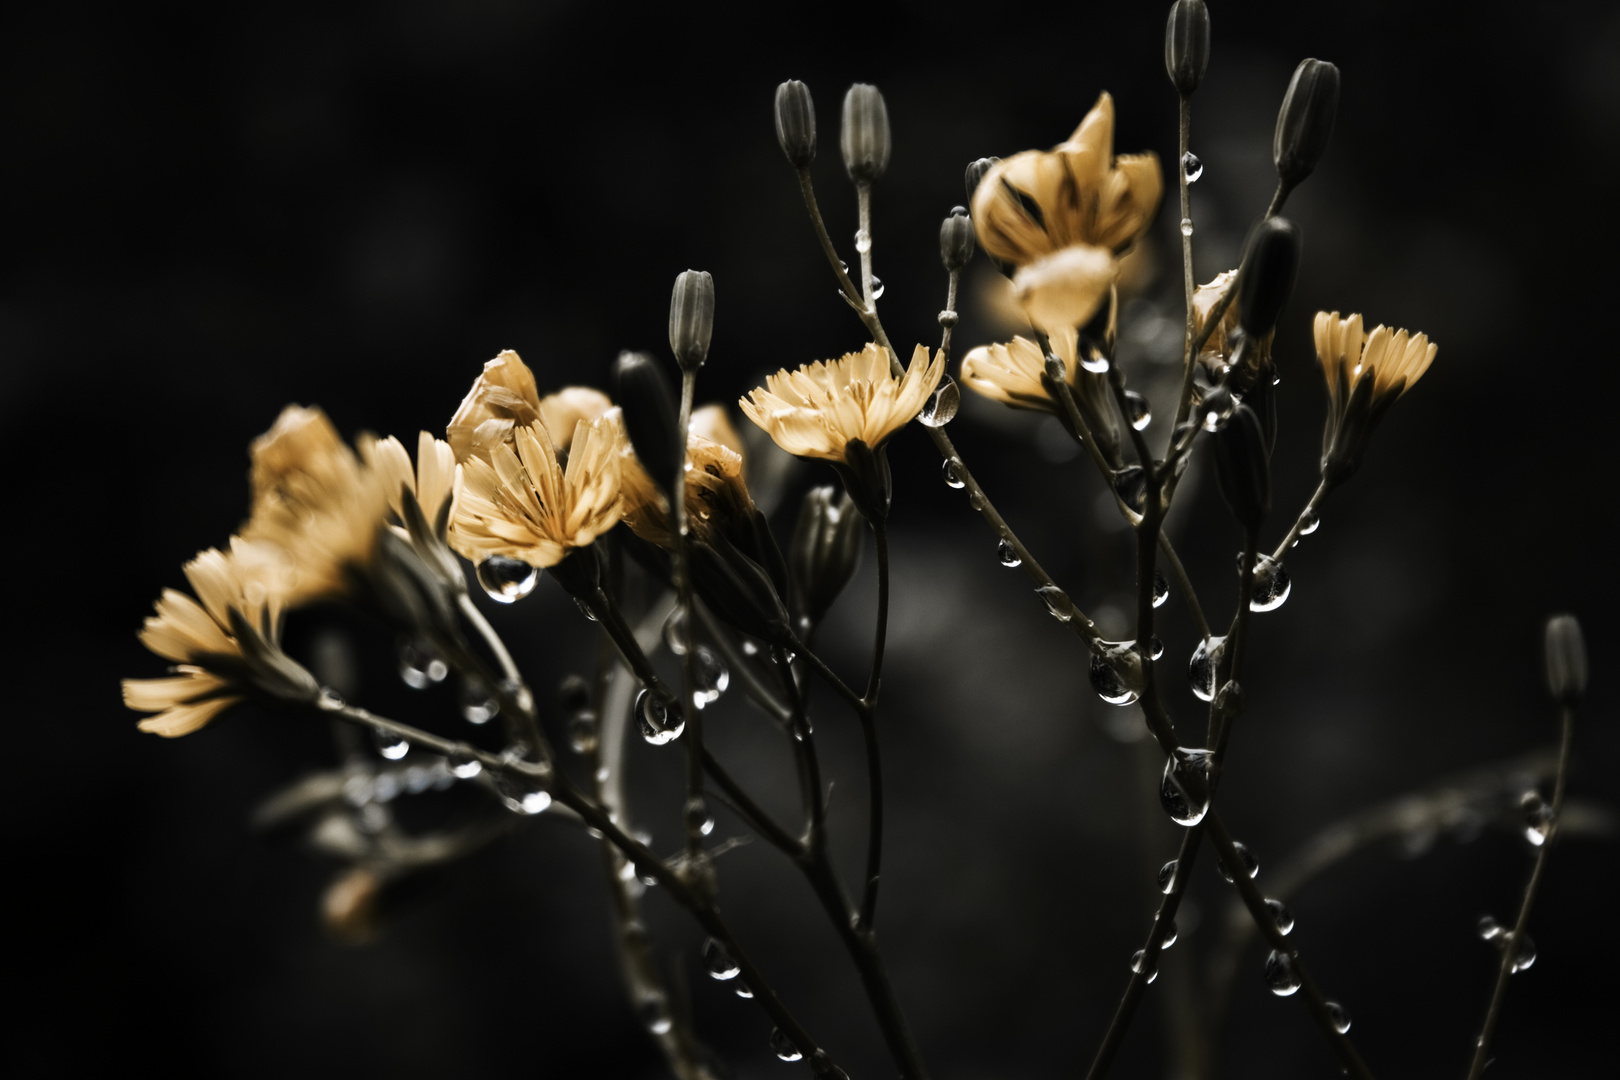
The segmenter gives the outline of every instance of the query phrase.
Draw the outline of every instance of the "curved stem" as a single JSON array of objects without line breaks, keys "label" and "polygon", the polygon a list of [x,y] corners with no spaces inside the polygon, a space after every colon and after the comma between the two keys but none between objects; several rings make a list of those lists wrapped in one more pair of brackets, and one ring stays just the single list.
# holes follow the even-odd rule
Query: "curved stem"
[{"label": "curved stem", "polygon": [[1158,540],[1160,548],[1188,607],[1189,612],[1202,639],[1208,639],[1210,635],[1209,626],[1193,585],[1166,532],[1161,527]]},{"label": "curved stem", "polygon": [[1315,519],[1321,505],[1333,489],[1327,480],[1323,479],[1306,505],[1272,555],[1274,561],[1281,561],[1301,535],[1308,522]]}]

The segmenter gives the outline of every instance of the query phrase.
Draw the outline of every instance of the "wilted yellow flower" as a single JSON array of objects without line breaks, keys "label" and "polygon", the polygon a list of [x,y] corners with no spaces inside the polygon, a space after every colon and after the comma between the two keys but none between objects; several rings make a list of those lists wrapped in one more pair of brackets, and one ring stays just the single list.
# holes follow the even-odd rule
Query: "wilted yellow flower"
[{"label": "wilted yellow flower", "polygon": [[926,347],[918,345],[902,378],[892,376],[886,350],[869,343],[861,352],[848,354],[835,361],[817,362],[767,376],[766,387],[757,388],[739,402],[745,414],[786,451],[797,456],[845,462],[847,444],[858,439],[874,451],[919,412],[943,375],[943,352],[930,359]]},{"label": "wilted yellow flower", "polygon": [[746,457],[745,445],[730,419],[729,412],[725,406],[720,404],[710,404],[698,408],[690,415],[689,434],[701,436],[730,450],[741,458]]},{"label": "wilted yellow flower", "polygon": [[1317,312],[1313,326],[1316,350],[1329,388],[1330,407],[1324,434],[1322,469],[1325,481],[1339,484],[1357,469],[1368,438],[1386,410],[1427,371],[1438,350],[1423,333],[1414,334],[1380,325],[1365,333],[1361,314],[1340,318],[1338,312]]},{"label": "wilted yellow flower", "polygon": [[123,679],[123,697],[127,708],[157,714],[139,721],[139,730],[175,738],[198,730],[230,706],[243,700],[241,689],[229,675],[219,673],[220,661],[242,661],[242,649],[231,627],[230,610],[235,609],[251,624],[274,634],[282,606],[277,579],[279,568],[273,553],[234,538],[230,553],[208,548],[182,568],[198,599],[174,589],[165,589],[138,637],[155,654],[176,663],[169,678]]},{"label": "wilted yellow flower", "polygon": [[[752,512],[753,504],[744,480],[744,460],[739,450],[701,432],[728,438],[740,447],[741,443],[722,406],[714,405],[694,411],[689,429],[685,475],[685,496],[688,521],[700,541],[711,527]],[[611,430],[621,470],[621,506],[624,524],[640,538],[666,549],[674,544],[670,506],[636,456],[618,407],[602,417]]]},{"label": "wilted yellow flower", "polygon": [[535,423],[515,427],[513,445],[497,444],[490,448],[488,461],[476,456],[459,465],[450,539],[453,549],[475,563],[493,555],[510,557],[544,569],[558,563],[574,548],[587,546],[621,519],[621,469],[611,425],[601,416],[592,422],[580,421],[573,432],[566,473],[559,464],[557,452],[543,424]]},{"label": "wilted yellow flower", "polygon": [[[976,347],[963,358],[960,372],[964,385],[986,397],[1015,407],[1041,410],[1060,415],[1063,407],[1048,394],[1042,382],[1045,366],[1045,357],[1039,344],[1021,337],[1014,337],[1010,343]],[[1049,337],[1054,354],[1064,361],[1066,378],[1071,387],[1076,386],[1082,369],[1076,361],[1077,331],[1072,327],[1058,328]]]},{"label": "wilted yellow flower", "polygon": [[533,373],[514,350],[504,350],[487,364],[456,411],[447,429],[447,438],[458,463],[476,456],[488,461],[491,449],[497,444],[513,445],[515,429],[538,422],[544,424],[558,453],[567,453],[578,420],[593,420],[612,406],[606,395],[589,387],[567,387],[541,399]]}]

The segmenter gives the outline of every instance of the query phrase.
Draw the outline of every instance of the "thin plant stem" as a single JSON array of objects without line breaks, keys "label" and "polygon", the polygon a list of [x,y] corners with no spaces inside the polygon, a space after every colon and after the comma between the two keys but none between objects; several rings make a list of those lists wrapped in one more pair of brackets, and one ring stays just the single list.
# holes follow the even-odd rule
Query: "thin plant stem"
[{"label": "thin plant stem", "polygon": [[748,697],[779,724],[787,725],[792,717],[792,709],[780,701],[772,690],[765,685],[754,662],[740,651],[715,621],[712,615],[700,600],[694,599],[692,611],[708,637],[719,650],[728,667],[745,685]]},{"label": "thin plant stem", "polygon": [[1551,809],[1552,817],[1548,832],[1538,850],[1512,932],[1501,939],[1503,955],[1495,985],[1468,1073],[1468,1080],[1478,1080],[1487,1065],[1490,1043],[1502,1009],[1509,979],[1515,969],[1520,945],[1525,939],[1528,920],[1542,880],[1552,845],[1559,828],[1558,816],[1562,809],[1571,750],[1574,724],[1574,708],[1567,704],[1563,708],[1561,741]]},{"label": "thin plant stem", "polygon": [[859,234],[866,239],[864,250],[857,250],[860,257],[862,287],[862,295],[867,311],[875,311],[873,290],[871,215],[871,186],[869,182],[857,182]]},{"label": "thin plant stem", "polygon": [[1332,487],[1327,480],[1323,479],[1306,505],[1272,555],[1272,560],[1280,562],[1302,534],[1308,522],[1315,519],[1322,504],[1331,492]]},{"label": "thin plant stem", "polygon": [[1189,612],[1202,639],[1209,639],[1210,631],[1195,589],[1167,534],[1161,525],[1159,536],[1160,549],[1185,600]]},{"label": "thin plant stem", "polygon": [[[1179,98],[1178,147],[1177,169],[1178,173],[1181,216],[1184,222],[1191,221],[1190,185],[1185,162],[1189,151],[1191,108],[1191,95],[1181,94]],[[1197,328],[1193,298],[1196,289],[1192,247],[1192,233],[1182,229],[1181,245],[1184,291],[1186,311],[1186,331],[1185,344],[1190,345]]]},{"label": "thin plant stem", "polygon": [[863,700],[875,708],[880,685],[884,658],[888,617],[890,585],[890,564],[886,522],[879,520],[871,523],[875,541],[878,577],[877,590],[877,611],[872,663]]},{"label": "thin plant stem", "polygon": [[866,867],[859,926],[868,930],[873,927],[881,872],[883,829],[883,792],[881,758],[875,712],[880,685],[888,617],[890,582],[889,554],[886,523],[880,520],[872,522],[876,547],[878,572],[878,606],[872,667],[863,700],[866,707],[858,712],[862,728],[869,787],[868,832]]},{"label": "thin plant stem", "polygon": [[[686,449],[695,389],[696,370],[683,370],[677,431],[681,450],[681,470],[673,480],[672,515],[676,525],[671,567],[677,594],[677,609],[680,613],[680,633],[684,646],[681,657],[682,688],[681,711],[686,723],[685,736],[687,796],[689,806],[701,802],[704,767],[702,711],[695,699],[695,656],[690,575],[688,571],[689,551],[689,532],[685,502]],[[698,815],[683,812],[688,855],[695,857],[702,848],[702,823]]]}]

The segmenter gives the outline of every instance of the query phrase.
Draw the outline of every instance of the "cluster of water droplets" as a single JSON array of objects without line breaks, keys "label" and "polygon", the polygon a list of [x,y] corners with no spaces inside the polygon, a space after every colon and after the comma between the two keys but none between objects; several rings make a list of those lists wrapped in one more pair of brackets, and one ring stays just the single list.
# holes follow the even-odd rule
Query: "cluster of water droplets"
[{"label": "cluster of water droplets", "polygon": [[[1477,929],[1481,939],[1496,946],[1500,950],[1507,950],[1510,942],[1515,936],[1511,930],[1502,926],[1491,915],[1485,915],[1479,921]],[[1515,943],[1511,972],[1516,973],[1527,970],[1533,966],[1537,958],[1536,945],[1528,933],[1519,935]]]},{"label": "cluster of water droplets", "polygon": [[448,664],[425,644],[406,639],[398,648],[399,678],[411,689],[423,690],[443,682],[449,673]]},{"label": "cluster of water droplets", "polygon": [[493,554],[481,561],[476,567],[476,579],[489,597],[499,603],[510,604],[527,597],[534,590],[539,578],[539,569],[521,560]]},{"label": "cluster of water droplets", "polygon": [[956,383],[949,374],[945,374],[920,411],[917,418],[924,426],[935,428],[943,427],[956,417],[960,407],[960,392]]},{"label": "cluster of water droplets", "polygon": [[1174,822],[1185,827],[1190,827],[1202,821],[1208,810],[1210,802],[1209,784],[1213,763],[1213,751],[1197,748],[1177,747],[1167,759],[1161,782],[1160,797],[1161,805]]},{"label": "cluster of water droplets", "polygon": [[[1291,581],[1284,564],[1263,553],[1257,554],[1253,576],[1253,587],[1249,608],[1253,612],[1269,612],[1281,607],[1288,598],[1291,591]],[[1240,577],[1243,569],[1243,556],[1239,552],[1237,566]]]}]

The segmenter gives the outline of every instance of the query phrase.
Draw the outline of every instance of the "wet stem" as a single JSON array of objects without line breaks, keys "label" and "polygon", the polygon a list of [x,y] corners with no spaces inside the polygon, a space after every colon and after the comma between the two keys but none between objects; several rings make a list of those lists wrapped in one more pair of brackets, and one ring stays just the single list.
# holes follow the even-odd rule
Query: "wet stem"
[{"label": "wet stem", "polygon": [[858,710],[864,739],[869,785],[869,823],[865,880],[860,915],[860,928],[868,931],[873,927],[881,871],[883,828],[883,794],[881,760],[875,713],[884,655],[890,591],[890,570],[886,523],[880,520],[872,523],[877,554],[878,574],[878,605],[872,665],[862,707]]},{"label": "wet stem", "polygon": [[[695,390],[696,371],[683,370],[680,407],[677,428],[680,450],[680,464],[672,489],[672,517],[677,527],[672,562],[684,649],[681,657],[682,695],[679,704],[680,715],[685,718],[685,747],[687,762],[687,793],[689,805],[701,801],[703,777],[702,709],[697,706],[694,694],[695,681],[691,584],[689,573],[689,531],[685,506],[685,475],[688,435]],[[695,857],[702,849],[701,815],[687,814],[683,810],[688,855]]]}]

